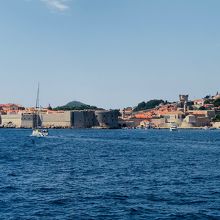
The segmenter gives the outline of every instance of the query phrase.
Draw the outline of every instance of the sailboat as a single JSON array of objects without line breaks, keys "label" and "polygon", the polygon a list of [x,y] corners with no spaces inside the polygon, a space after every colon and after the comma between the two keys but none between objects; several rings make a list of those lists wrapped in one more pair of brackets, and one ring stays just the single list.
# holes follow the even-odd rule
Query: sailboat
[{"label": "sailboat", "polygon": [[44,129],[40,126],[39,125],[40,110],[39,99],[39,83],[38,85],[37,96],[35,110],[35,115],[36,117],[33,124],[32,136],[39,137],[45,137],[49,135],[47,134],[49,134],[47,129]]}]

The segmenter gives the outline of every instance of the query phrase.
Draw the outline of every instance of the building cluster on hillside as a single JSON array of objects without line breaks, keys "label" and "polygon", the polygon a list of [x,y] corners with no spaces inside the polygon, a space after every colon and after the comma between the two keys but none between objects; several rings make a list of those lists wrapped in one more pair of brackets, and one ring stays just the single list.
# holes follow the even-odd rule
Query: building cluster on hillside
[{"label": "building cluster on hillside", "polygon": [[[30,128],[36,125],[36,120],[39,124],[37,125],[47,128],[113,128],[128,127],[133,128],[137,127],[160,128],[168,128],[173,124],[181,128],[212,127],[220,128],[220,93],[218,93],[214,96],[207,96],[204,98],[190,101],[188,95],[179,95],[179,101],[171,103],[165,102],[160,104],[154,108],[140,111],[134,111],[133,107],[128,107],[121,110],[120,113],[116,110],[85,110],[63,111],[52,110],[51,107],[41,109],[37,115],[35,108],[26,108],[20,105],[12,104],[0,104],[0,126],[3,127]],[[219,105],[216,105],[216,101],[219,102]]]},{"label": "building cluster on hillside", "polygon": [[220,129],[220,122],[214,121],[215,117],[220,114],[220,107],[215,107],[214,101],[220,99],[220,94],[218,93],[214,96],[208,96],[204,98],[190,101],[188,95],[179,95],[179,101],[172,103],[161,104],[153,109],[145,110],[136,112],[135,113],[131,107],[125,108],[121,111],[121,115],[120,122],[122,126],[141,127],[166,128],[168,128],[173,124],[174,124],[181,128],[187,128],[208,127],[212,126]]}]

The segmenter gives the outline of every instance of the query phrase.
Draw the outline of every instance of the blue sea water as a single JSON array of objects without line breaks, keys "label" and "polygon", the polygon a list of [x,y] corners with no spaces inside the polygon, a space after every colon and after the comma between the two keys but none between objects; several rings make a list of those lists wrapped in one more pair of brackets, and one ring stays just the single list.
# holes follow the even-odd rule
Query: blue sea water
[{"label": "blue sea water", "polygon": [[48,138],[38,138],[30,137],[31,130],[0,129],[0,219],[105,219],[190,219],[220,219],[220,131],[186,130],[175,132],[170,132],[166,130],[51,130]]}]

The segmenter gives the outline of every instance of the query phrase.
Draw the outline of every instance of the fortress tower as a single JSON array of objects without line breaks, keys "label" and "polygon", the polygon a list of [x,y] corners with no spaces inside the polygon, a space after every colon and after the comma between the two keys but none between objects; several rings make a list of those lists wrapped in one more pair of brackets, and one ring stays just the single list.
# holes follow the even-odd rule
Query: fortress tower
[{"label": "fortress tower", "polygon": [[179,95],[179,106],[182,108],[184,108],[184,112],[186,112],[187,108],[187,104],[189,99],[189,95]]},{"label": "fortress tower", "polygon": [[179,95],[179,101],[182,103],[188,102],[189,95]]}]

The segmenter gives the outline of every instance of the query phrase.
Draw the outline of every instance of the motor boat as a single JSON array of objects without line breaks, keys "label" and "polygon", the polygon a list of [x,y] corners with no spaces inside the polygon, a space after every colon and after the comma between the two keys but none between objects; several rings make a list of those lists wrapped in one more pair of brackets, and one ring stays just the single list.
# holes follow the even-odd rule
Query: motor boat
[{"label": "motor boat", "polygon": [[177,125],[173,125],[175,124],[171,125],[170,130],[171,131],[178,131],[178,129]]}]

